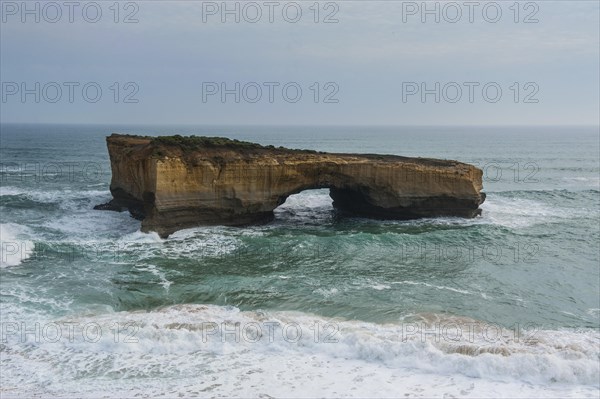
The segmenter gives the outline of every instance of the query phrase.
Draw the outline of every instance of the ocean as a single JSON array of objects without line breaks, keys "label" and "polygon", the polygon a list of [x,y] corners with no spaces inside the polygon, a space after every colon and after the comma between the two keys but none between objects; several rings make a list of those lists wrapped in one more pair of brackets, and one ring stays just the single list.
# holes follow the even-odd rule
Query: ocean
[{"label": "ocean", "polygon": [[[205,396],[218,397],[598,397],[600,393],[600,141],[598,127],[326,127],[46,125],[3,125],[0,130],[0,204],[1,222],[0,315],[1,329],[0,356],[2,397],[43,395],[61,397]],[[187,134],[223,136],[269,145],[337,152],[377,153],[452,159],[474,164],[484,170],[485,201],[482,216],[474,219],[444,218],[403,221],[383,221],[339,216],[333,209],[327,190],[309,190],[290,197],[277,209],[274,222],[252,227],[201,227],[179,231],[165,239],[139,232],[140,222],[123,213],[92,210],[93,206],[109,201],[110,165],[104,138],[114,132],[150,135]]]}]

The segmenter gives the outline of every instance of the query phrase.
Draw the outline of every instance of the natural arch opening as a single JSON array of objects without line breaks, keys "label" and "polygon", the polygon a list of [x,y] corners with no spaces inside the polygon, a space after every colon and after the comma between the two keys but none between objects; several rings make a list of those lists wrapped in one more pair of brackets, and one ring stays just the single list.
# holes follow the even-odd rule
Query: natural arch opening
[{"label": "natural arch opening", "polygon": [[297,223],[309,223],[317,221],[322,222],[333,218],[334,214],[333,200],[330,196],[330,190],[327,188],[317,188],[313,189],[306,189],[288,196],[283,203],[273,210],[275,221],[287,221]]}]

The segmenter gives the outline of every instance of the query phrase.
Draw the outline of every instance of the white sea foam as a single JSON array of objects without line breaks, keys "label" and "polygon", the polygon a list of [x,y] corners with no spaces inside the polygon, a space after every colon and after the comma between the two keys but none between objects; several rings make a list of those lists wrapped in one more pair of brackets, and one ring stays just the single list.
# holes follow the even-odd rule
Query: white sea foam
[{"label": "white sea foam", "polygon": [[570,183],[578,186],[583,185],[592,188],[596,188],[596,189],[600,187],[600,177],[588,177],[576,176],[574,177],[562,177],[562,180],[568,183]]},{"label": "white sea foam", "polygon": [[440,290],[446,290],[456,292],[458,293],[471,295],[472,293],[469,291],[452,287],[443,286],[430,284],[431,283],[419,282],[418,282],[407,280],[403,281],[399,281],[390,283],[392,284],[396,284],[417,285],[421,285],[430,288],[432,288]]},{"label": "white sea foam", "polygon": [[96,197],[105,197],[110,198],[110,192],[107,190],[72,190],[68,189],[62,190],[45,190],[31,189],[9,186],[0,186],[0,196],[23,196],[31,200],[44,203],[61,202],[74,199],[90,199]]},{"label": "white sea foam", "polygon": [[220,256],[232,253],[242,246],[241,241],[237,236],[232,236],[228,228],[220,227],[200,227],[177,231],[170,236],[166,242],[169,244],[164,255],[168,257],[190,257],[195,258],[201,256],[209,256],[211,257]]},{"label": "white sea foam", "polygon": [[0,267],[17,266],[24,260],[30,257],[34,250],[34,244],[31,240],[31,232],[29,228],[15,223],[2,223],[0,226]]},{"label": "white sea foam", "polygon": [[276,219],[298,223],[309,223],[322,222],[331,216],[332,206],[332,200],[327,189],[320,189],[318,190],[309,190],[290,196],[286,199],[285,203],[276,208],[274,212]]},{"label": "white sea foam", "polygon": [[331,208],[332,200],[327,189],[320,189],[318,190],[309,190],[293,195],[289,196],[283,204],[277,208],[281,210],[292,209],[299,210],[309,208]]},{"label": "white sea foam", "polygon": [[370,287],[376,290],[380,290],[379,291],[388,289],[392,288],[388,285],[382,284],[375,284]]},{"label": "white sea foam", "polygon": [[24,190],[17,187],[7,186],[0,186],[0,196],[11,196],[20,195],[26,192]]},{"label": "white sea foam", "polygon": [[165,239],[161,239],[156,232],[145,233],[138,231],[123,235],[116,244],[124,251],[135,254],[138,260],[156,257],[175,259],[183,258],[194,259],[205,257],[217,257],[230,254],[242,247],[242,242],[239,237],[233,236],[224,227],[200,227],[177,231]]},{"label": "white sea foam", "polygon": [[70,241],[77,242],[95,240],[106,235],[101,233],[121,232],[125,233],[134,231],[140,227],[129,216],[127,212],[120,213],[116,212],[104,212],[93,210],[92,206],[110,199],[110,192],[106,190],[42,190],[13,187],[1,187],[0,196],[22,196],[31,200],[45,204],[52,203],[57,203],[64,212],[58,217],[47,218],[42,224],[45,228],[50,229],[68,236]]},{"label": "white sea foam", "polygon": [[[468,318],[429,314],[420,315],[402,323],[378,324],[325,318],[298,312],[244,312],[236,308],[210,305],[176,305],[148,312],[140,311],[81,315],[52,320],[54,331],[47,327],[45,337],[36,342],[32,333],[26,343],[18,333],[7,334],[2,361],[12,367],[3,367],[3,396],[22,394],[44,394],[52,396],[134,396],[138,394],[148,396],[304,396],[397,397],[405,394],[430,397],[455,396],[494,397],[598,397],[598,363],[600,335],[596,332],[503,330],[498,334],[484,323]],[[64,328],[58,340],[56,326],[76,326],[70,341]],[[440,324],[449,328],[433,327]]]},{"label": "white sea foam", "polygon": [[172,281],[168,280],[165,275],[166,274],[162,271],[158,269],[156,265],[149,264],[145,266],[138,266],[136,269],[140,271],[146,271],[159,278],[160,282],[158,283],[167,291],[168,291],[170,286],[172,283]]},{"label": "white sea foam", "polygon": [[76,242],[95,241],[109,241],[111,236],[116,233],[120,233],[124,235],[133,234],[139,230],[140,223],[129,216],[128,212],[113,212],[93,210],[90,202],[90,206],[73,205],[73,209],[56,218],[50,219],[43,223],[43,226],[62,234],[68,236],[70,241]]},{"label": "white sea foam", "polygon": [[138,230],[134,232],[127,234],[123,236],[118,241],[126,245],[133,244],[150,244],[161,243],[165,241],[155,232],[145,233]]},{"label": "white sea foam", "polygon": [[314,289],[313,293],[317,294],[326,298],[336,295],[340,292],[339,291],[337,288],[328,288],[330,289],[323,288],[319,288],[315,290]]},{"label": "white sea foam", "polygon": [[600,319],[600,308],[591,308],[586,311],[586,313]]},{"label": "white sea foam", "polygon": [[508,198],[496,195],[490,194],[481,206],[483,211],[481,219],[475,219],[475,223],[488,223],[495,224],[511,228],[523,228],[542,223],[547,223],[556,219],[561,220],[589,216],[589,213],[584,210],[558,207],[541,202],[527,199],[515,198]]}]

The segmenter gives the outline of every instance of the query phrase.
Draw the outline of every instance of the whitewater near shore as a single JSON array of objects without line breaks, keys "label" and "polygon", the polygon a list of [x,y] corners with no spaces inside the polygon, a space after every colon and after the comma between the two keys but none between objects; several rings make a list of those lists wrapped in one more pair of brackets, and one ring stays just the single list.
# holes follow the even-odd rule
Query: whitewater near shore
[{"label": "whitewater near shore", "polygon": [[[298,132],[290,142],[279,141],[281,136],[248,132],[256,141],[276,145],[314,146],[321,151],[345,145],[342,151],[390,151],[397,154],[455,158],[483,166],[490,161],[503,172],[485,177],[486,200],[481,217],[473,219],[444,218],[409,221],[384,221],[339,217],[332,208],[328,190],[306,191],[291,197],[276,211],[273,223],[246,228],[202,227],[178,231],[166,239],[139,231],[140,223],[125,213],[93,211],[93,205],[110,200],[108,162],[104,148],[104,131],[91,129],[84,138],[80,132],[56,127],[55,138],[47,143],[35,128],[3,132],[2,158],[27,162],[27,175],[16,165],[3,169],[0,190],[2,257],[0,285],[2,396],[98,397],[147,396],[299,397],[314,396],[385,397],[597,397],[600,391],[598,277],[598,165],[592,135],[580,134],[580,145],[558,153],[551,139],[541,146],[533,131],[520,135],[520,153],[512,144],[466,137],[463,144],[432,131],[407,137],[400,148],[387,131],[373,130],[384,148],[370,147],[371,142],[337,140],[317,141]],[[54,174],[32,179],[32,164],[62,164],[66,159],[88,167],[88,174],[70,176],[53,169]],[[469,158],[474,148],[482,154],[477,160]],[[523,169],[524,159],[539,169]],[[501,158],[512,147],[514,159]],[[521,172],[516,182],[514,172],[517,162]],[[534,171],[535,181],[522,181]],[[424,145],[437,141],[438,148]]]}]

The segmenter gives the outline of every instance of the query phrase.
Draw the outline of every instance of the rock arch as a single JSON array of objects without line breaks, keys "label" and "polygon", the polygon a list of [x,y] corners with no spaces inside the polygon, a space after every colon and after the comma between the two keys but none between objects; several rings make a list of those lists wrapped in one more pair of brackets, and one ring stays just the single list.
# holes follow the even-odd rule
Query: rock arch
[{"label": "rock arch", "polygon": [[112,134],[107,139],[112,171],[111,191],[114,199],[100,209],[128,209],[141,218],[143,231],[156,231],[164,237],[180,229],[202,225],[244,225],[267,222],[273,218],[273,210],[280,205],[291,195],[310,189],[329,188],[334,207],[351,214],[384,219],[406,219],[441,216],[474,217],[480,213],[479,205],[486,199],[482,190],[482,171],[474,166],[455,161],[370,154],[337,154],[269,147],[226,139],[218,138],[172,136],[155,138]]}]

